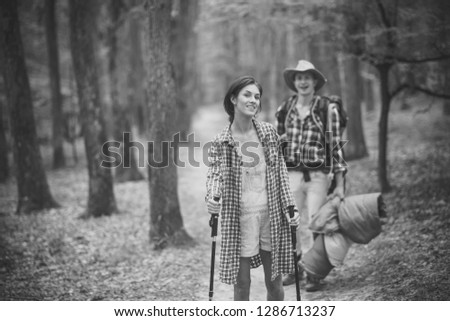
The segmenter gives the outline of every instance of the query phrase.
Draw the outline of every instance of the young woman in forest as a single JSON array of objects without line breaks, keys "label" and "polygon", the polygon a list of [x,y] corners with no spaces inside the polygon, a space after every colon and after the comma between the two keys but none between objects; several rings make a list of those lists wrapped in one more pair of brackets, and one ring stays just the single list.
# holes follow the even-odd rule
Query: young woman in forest
[{"label": "young woman in forest", "polygon": [[[329,196],[330,199],[335,197],[344,198],[343,172],[347,171],[339,148],[333,148],[331,155],[327,155],[325,137],[327,132],[332,133],[332,146],[340,146],[340,120],[338,111],[327,97],[321,96],[316,93],[327,81],[321,72],[317,70],[311,62],[304,60],[300,60],[295,68],[285,69],[283,74],[287,86],[296,93],[287,99],[278,107],[276,117],[277,121],[276,126],[278,133],[287,144],[284,150],[284,154],[288,169],[291,188],[294,195],[296,204],[301,212],[301,228],[297,229],[297,244],[298,258],[301,258],[302,251],[306,253],[313,245],[313,236],[308,227],[311,218],[327,200],[327,195],[330,185],[330,172],[335,176],[336,186]],[[320,279],[313,275],[307,273],[306,290],[310,292],[320,290],[323,285]],[[293,274],[288,274],[283,281],[284,286],[294,283],[295,279]]]},{"label": "young woman in forest", "polygon": [[[292,273],[294,267],[290,229],[290,225],[299,225],[299,215],[297,209],[293,218],[289,218],[288,206],[295,205],[290,191],[287,170],[283,157],[279,148],[279,138],[273,125],[254,119],[261,108],[262,87],[252,76],[243,76],[233,82],[226,93],[223,104],[230,122],[214,139],[209,150],[209,168],[207,176],[207,191],[206,200],[209,214],[214,214],[220,211],[221,233],[221,245],[219,275],[221,281],[228,284],[234,284],[234,300],[249,300],[250,292],[250,269],[263,265],[268,300],[284,300],[284,292],[282,284],[282,274]],[[213,200],[219,195],[220,201]]]}]

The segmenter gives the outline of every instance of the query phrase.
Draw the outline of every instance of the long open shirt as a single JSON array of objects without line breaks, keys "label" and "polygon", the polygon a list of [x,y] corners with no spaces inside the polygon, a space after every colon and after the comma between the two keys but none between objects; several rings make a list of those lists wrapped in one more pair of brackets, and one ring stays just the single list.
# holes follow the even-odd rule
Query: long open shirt
[{"label": "long open shirt", "polygon": [[[240,204],[242,188],[241,166],[243,165],[242,158],[237,151],[238,145],[233,139],[229,124],[220,134],[215,137],[209,150],[209,167],[207,177],[207,194],[205,200],[207,201],[215,195],[220,195],[222,203],[221,218],[221,243],[219,275],[221,281],[228,284],[235,284],[239,268],[241,243],[240,220],[241,211]],[[285,216],[288,206],[295,204],[290,191],[288,175],[285,163],[281,151],[278,147],[279,143],[279,137],[274,127],[269,123],[253,121],[259,140],[263,144],[266,163],[266,174],[268,203],[270,222],[272,270],[272,281],[280,274],[293,273],[292,245],[289,224]],[[259,254],[251,258],[251,267],[255,268],[262,264]]]}]

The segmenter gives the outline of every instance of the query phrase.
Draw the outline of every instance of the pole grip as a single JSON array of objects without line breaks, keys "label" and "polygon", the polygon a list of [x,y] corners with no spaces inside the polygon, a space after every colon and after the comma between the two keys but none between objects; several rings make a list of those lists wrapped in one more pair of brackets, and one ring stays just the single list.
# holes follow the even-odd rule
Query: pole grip
[{"label": "pole grip", "polygon": [[289,205],[291,206],[288,206],[289,217],[292,218],[294,217],[294,205]]},{"label": "pole grip", "polygon": [[218,214],[212,214],[210,218],[210,222],[209,223],[211,227],[211,237],[215,237],[217,236],[218,224]]},{"label": "pole grip", "polygon": [[[295,226],[291,226],[292,241],[294,246],[296,245],[296,233],[297,227]],[[292,218],[294,217],[294,205],[289,205],[288,208],[289,217]]]},{"label": "pole grip", "polygon": [[[217,236],[218,224],[218,218],[219,214],[218,213],[216,214],[212,214],[210,218],[209,224],[211,228],[211,237],[215,237]],[[218,195],[214,195],[213,199],[214,201],[219,202],[220,200],[220,196]]]}]

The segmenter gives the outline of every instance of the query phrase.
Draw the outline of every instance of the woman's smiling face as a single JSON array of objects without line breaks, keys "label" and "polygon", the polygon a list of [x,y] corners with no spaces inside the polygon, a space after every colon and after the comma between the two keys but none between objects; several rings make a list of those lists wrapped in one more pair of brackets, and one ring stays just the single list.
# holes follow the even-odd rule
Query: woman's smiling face
[{"label": "woman's smiling face", "polygon": [[252,117],[259,111],[261,95],[259,90],[257,86],[253,84],[243,87],[237,96],[232,98],[232,102],[235,106],[235,117],[243,116]]}]

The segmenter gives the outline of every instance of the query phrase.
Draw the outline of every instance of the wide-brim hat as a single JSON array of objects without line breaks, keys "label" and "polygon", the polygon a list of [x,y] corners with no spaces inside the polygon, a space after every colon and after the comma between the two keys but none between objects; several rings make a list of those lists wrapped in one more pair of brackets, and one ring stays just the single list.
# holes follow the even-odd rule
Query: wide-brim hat
[{"label": "wide-brim hat", "polygon": [[297,89],[295,88],[294,81],[295,75],[300,72],[311,72],[315,77],[317,81],[314,89],[317,91],[328,81],[321,72],[315,68],[311,62],[304,60],[299,60],[297,66],[294,68],[288,68],[283,71],[283,75],[286,83],[289,88],[297,93]]}]

